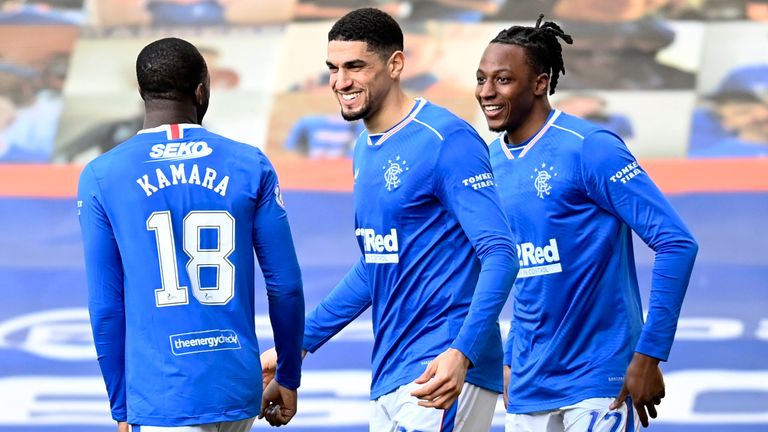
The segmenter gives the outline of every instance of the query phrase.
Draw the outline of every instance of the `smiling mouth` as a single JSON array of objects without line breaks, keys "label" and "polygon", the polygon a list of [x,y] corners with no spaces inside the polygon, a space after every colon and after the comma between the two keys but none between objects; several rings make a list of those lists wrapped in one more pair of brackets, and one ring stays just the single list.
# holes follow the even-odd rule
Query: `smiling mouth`
[{"label": "smiling mouth", "polygon": [[350,93],[339,93],[339,94],[343,100],[348,102],[356,100],[362,93],[363,92],[354,92]]},{"label": "smiling mouth", "polygon": [[502,109],[502,105],[483,105],[483,111],[487,114],[492,115],[497,113]]}]

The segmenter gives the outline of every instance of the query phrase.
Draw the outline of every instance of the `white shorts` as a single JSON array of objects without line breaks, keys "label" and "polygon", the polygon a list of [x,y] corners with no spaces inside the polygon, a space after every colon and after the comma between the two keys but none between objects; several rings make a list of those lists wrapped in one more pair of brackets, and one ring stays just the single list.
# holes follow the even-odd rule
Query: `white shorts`
[{"label": "white shorts", "polygon": [[409,383],[369,403],[371,407],[370,432],[445,432],[449,431],[462,432],[484,432],[490,430],[495,407],[498,399],[498,394],[471,384],[465,383],[456,403],[447,410],[442,410],[418,406],[419,399],[410,395],[412,391],[422,386],[414,383]]},{"label": "white shorts", "polygon": [[237,421],[212,423],[190,426],[166,427],[157,426],[131,425],[129,429],[132,432],[245,432],[250,431],[256,417]]},{"label": "white shorts", "polygon": [[618,409],[610,411],[609,407],[613,402],[615,398],[590,398],[576,404],[553,410],[527,414],[506,414],[505,427],[505,432],[635,432],[640,430],[640,422],[635,409],[628,400]]}]

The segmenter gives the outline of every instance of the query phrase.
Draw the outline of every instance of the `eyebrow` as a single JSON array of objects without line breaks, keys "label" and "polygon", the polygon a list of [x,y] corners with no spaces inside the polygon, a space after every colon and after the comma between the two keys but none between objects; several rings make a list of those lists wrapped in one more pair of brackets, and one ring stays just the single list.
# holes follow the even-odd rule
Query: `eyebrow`
[{"label": "eyebrow", "polygon": [[489,71],[485,71],[481,69],[477,69],[476,73],[497,73],[506,72],[510,72],[513,70],[506,68],[496,68],[498,69],[493,69]]},{"label": "eyebrow", "polygon": [[[343,67],[348,68],[353,68],[365,66],[367,64],[364,60],[360,59],[353,59],[355,60],[350,60],[343,63]],[[327,60],[326,61],[326,65],[329,67],[337,67],[336,65]]]}]

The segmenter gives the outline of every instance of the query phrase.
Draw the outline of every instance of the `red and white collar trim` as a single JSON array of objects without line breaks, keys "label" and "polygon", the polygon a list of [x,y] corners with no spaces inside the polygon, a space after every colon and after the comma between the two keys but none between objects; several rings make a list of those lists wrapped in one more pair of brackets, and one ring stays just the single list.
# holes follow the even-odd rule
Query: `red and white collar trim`
[{"label": "red and white collar trim", "polygon": [[[528,142],[518,156],[518,158],[522,158],[538,141],[548,130],[559,116],[562,111],[555,109],[555,111],[550,118],[534,137]],[[500,144],[503,151],[507,158],[511,160],[515,158],[505,142],[506,132],[503,132],[499,137]]]},{"label": "red and white collar trim", "polygon": [[188,129],[202,128],[202,126],[197,124],[166,124],[154,128],[144,129],[137,132],[137,134],[154,133],[161,132],[165,132],[168,140],[174,140],[184,138],[184,131]]},{"label": "red and white collar trim", "polygon": [[[415,99],[417,104],[411,113],[404,119],[390,130],[386,132],[377,140],[375,144],[371,141],[369,133],[368,140],[368,145],[374,146],[378,146],[382,145],[384,141],[397,132],[402,129],[414,119],[426,103],[426,99],[420,97]],[[375,135],[381,135],[379,134],[372,134]]]}]

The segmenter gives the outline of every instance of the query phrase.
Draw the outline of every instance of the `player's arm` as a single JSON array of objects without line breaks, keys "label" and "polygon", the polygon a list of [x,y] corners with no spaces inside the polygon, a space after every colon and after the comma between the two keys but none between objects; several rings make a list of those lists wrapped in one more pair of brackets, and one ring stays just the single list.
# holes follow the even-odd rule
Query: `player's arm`
[{"label": "player's arm", "polygon": [[[445,137],[440,148],[435,169],[434,184],[435,193],[446,208],[454,214],[473,247],[481,265],[481,269],[468,313],[451,348],[461,353],[465,359],[463,371],[456,367],[454,360],[448,360],[450,350],[440,355],[446,357],[446,365],[457,380],[449,386],[459,385],[458,390],[440,390],[440,380],[436,379],[412,394],[428,401],[420,405],[447,408],[458,395],[464,380],[467,366],[475,364],[481,352],[488,349],[488,334],[498,331],[496,323],[508,296],[518,271],[518,264],[511,232],[496,191],[487,148],[478,136],[466,130],[459,130]],[[438,377],[440,363],[439,358],[432,362],[425,372],[416,382],[424,383],[433,376]]]},{"label": "player's arm", "polygon": [[511,325],[507,338],[505,342],[504,350],[503,365],[503,378],[504,382],[503,393],[504,407],[506,408],[508,404],[508,390],[511,377],[512,351],[514,341],[513,336],[513,329]]},{"label": "player's arm", "polygon": [[115,421],[124,422],[127,418],[125,372],[125,313],[123,297],[123,274],[121,257],[111,224],[102,204],[102,197],[97,178],[90,164],[81,173],[78,190],[78,208],[84,248],[85,265],[88,290],[88,306],[95,347],[99,364],[109,397],[112,417]]},{"label": "player's arm", "polygon": [[599,205],[625,222],[655,252],[649,308],[646,322],[636,348],[637,352],[665,361],[671,349],[683,299],[687,289],[698,247],[694,238],[678,214],[617,136],[605,131],[600,131],[585,137],[582,159],[582,167],[585,185],[590,196]]},{"label": "player's arm", "polygon": [[314,352],[327,341],[339,332],[368,308],[372,302],[371,292],[368,283],[367,274],[363,257],[352,267],[337,285],[307,316],[303,347],[307,352]]},{"label": "player's arm", "polygon": [[585,136],[582,157],[582,171],[585,188],[592,199],[605,210],[614,214],[632,228],[655,253],[648,315],[639,340],[635,348],[636,352],[626,374],[624,387],[620,395],[620,400],[628,394],[632,396],[643,425],[648,425],[648,420],[643,407],[647,408],[650,415],[655,418],[656,414],[654,405],[659,403],[664,394],[664,386],[658,362],[667,360],[673,342],[682,303],[687,289],[698,247],[694,238],[678,214],[618,137],[606,131],[601,131]]},{"label": "player's arm", "polygon": [[[363,312],[371,305],[371,293],[367,281],[367,275],[362,257],[348,272],[332,291],[306,317],[303,347],[303,354],[315,351]],[[276,358],[274,350],[269,350],[261,355],[261,362],[263,378],[263,385],[266,391],[272,379],[274,373]]]},{"label": "player's arm", "polygon": [[268,296],[270,321],[272,326],[277,354],[276,379],[283,387],[294,390],[299,387],[301,374],[301,344],[304,331],[304,298],[301,274],[293,243],[287,215],[279,188],[277,176],[272,166],[265,158],[262,162],[257,208],[253,228],[253,244],[265,281]]}]

